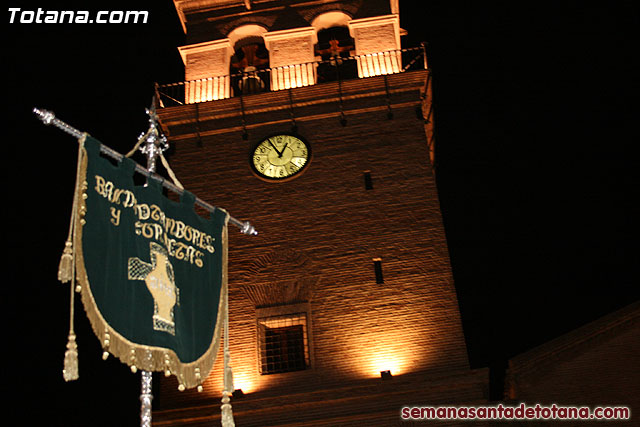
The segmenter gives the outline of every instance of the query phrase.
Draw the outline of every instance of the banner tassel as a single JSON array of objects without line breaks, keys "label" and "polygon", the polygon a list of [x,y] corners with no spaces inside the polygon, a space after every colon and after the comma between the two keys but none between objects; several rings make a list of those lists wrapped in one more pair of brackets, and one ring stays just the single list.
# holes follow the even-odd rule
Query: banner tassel
[{"label": "banner tassel", "polygon": [[74,333],[70,333],[68,337],[67,349],[65,353],[64,362],[63,377],[66,382],[71,381],[79,379],[78,358],[78,354],[77,350],[76,337]]},{"label": "banner tassel", "polygon": [[77,173],[73,199],[73,204],[68,238],[60,262],[58,273],[58,278],[62,283],[70,282],[70,319],[68,339],[64,358],[63,371],[63,377],[65,381],[73,381],[79,379],[79,373],[78,350],[74,328],[74,312],[76,285],[75,276],[75,270],[74,266],[75,262],[72,239],[75,239],[75,231],[74,223],[76,218],[78,203],[79,192],[81,191],[81,186],[79,182],[81,166],[83,154],[83,147],[86,136],[85,134],[79,141]]},{"label": "banner tassel", "polygon": [[67,348],[64,358],[63,377],[66,382],[77,380],[79,378],[78,355],[76,336],[74,332],[74,316],[75,294],[75,277],[74,270],[72,267],[71,272],[70,297],[70,322],[68,340],[66,347]]},{"label": "banner tassel", "polygon": [[222,414],[221,421],[222,427],[235,427],[235,424],[232,410],[232,406],[230,402],[230,396],[232,395],[234,387],[233,384],[233,376],[232,369],[229,365],[229,353],[228,349],[225,349],[224,354],[224,386],[221,410],[222,408]]},{"label": "banner tassel", "polygon": [[73,251],[72,242],[69,240],[66,241],[64,250],[59,263],[58,274],[58,280],[63,283],[68,283],[71,279],[71,273],[73,266]]},{"label": "banner tassel", "polygon": [[86,134],[79,140],[79,145],[77,161],[76,182],[75,180],[71,215],[67,240],[59,263],[58,274],[58,280],[63,283],[66,283],[72,280],[73,260],[73,245],[72,238],[74,231],[74,225],[76,217],[78,201],[78,194],[80,190],[79,179],[82,157],[82,147],[86,138]]},{"label": "banner tassel", "polygon": [[224,366],[223,379],[224,385],[221,409],[222,410],[221,419],[221,423],[222,427],[235,427],[235,424],[232,411],[232,406],[230,403],[230,397],[234,390],[232,369],[230,365],[229,336],[228,325],[228,292],[225,296],[224,315]]}]

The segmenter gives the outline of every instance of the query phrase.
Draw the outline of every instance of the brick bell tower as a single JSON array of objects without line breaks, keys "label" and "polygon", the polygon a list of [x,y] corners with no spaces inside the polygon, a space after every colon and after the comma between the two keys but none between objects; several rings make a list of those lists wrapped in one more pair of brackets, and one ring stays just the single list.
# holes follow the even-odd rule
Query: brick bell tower
[{"label": "brick bell tower", "polygon": [[[378,0],[175,0],[189,45],[179,47],[185,66],[185,82],[157,86],[158,114],[175,151],[169,160],[183,186],[206,201],[253,223],[260,233],[253,238],[229,231],[229,291],[230,345],[236,392],[232,401],[237,426],[328,426],[351,425],[386,426],[401,424],[401,407],[486,402],[487,370],[473,371],[469,366],[434,178],[431,109],[431,79],[422,47],[402,49],[398,1]],[[219,422],[222,384],[222,354],[201,391],[179,391],[175,378],[162,378],[154,403],[154,425],[214,425]]]}]

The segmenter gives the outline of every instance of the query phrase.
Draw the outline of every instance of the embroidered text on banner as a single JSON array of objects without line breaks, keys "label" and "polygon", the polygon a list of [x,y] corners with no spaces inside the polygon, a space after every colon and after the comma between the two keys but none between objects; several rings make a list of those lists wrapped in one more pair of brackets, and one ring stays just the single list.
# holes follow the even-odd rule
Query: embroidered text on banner
[{"label": "embroidered text on banner", "polygon": [[81,179],[83,193],[79,200],[75,239],[77,278],[82,287],[82,301],[95,333],[101,341],[105,351],[119,358],[123,363],[148,371],[165,371],[176,375],[181,386],[188,388],[199,386],[210,372],[219,348],[227,291],[227,212],[217,208],[206,220],[194,211],[195,195],[185,191],[179,203],[166,198],[162,193],[160,183],[150,178],[147,186],[138,186],[133,183],[134,162],[125,157],[117,166],[100,156],[100,143],[88,136],[84,145],[87,154],[83,157]]}]

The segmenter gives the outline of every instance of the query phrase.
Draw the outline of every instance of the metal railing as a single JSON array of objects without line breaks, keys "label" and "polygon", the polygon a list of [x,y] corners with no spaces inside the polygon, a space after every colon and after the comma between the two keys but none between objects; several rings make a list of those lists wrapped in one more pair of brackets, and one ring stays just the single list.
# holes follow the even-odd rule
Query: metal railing
[{"label": "metal railing", "polygon": [[414,69],[426,69],[427,65],[424,44],[420,47],[380,52],[363,55],[337,56],[324,60],[285,66],[259,69],[249,67],[243,72],[169,84],[156,85],[156,96],[160,108],[211,101],[250,94],[280,90],[331,82],[399,73]]}]

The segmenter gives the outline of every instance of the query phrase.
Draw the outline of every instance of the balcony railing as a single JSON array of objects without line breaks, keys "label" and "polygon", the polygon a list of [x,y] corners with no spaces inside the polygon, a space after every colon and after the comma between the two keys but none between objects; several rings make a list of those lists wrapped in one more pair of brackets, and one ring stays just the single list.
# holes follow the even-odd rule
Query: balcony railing
[{"label": "balcony railing", "polygon": [[427,67],[424,45],[422,47],[343,57],[333,57],[326,60],[262,69],[257,69],[249,67],[240,73],[169,84],[156,85],[156,97],[161,108],[165,107],[211,101],[244,95],[306,86],[328,82],[400,73],[414,69],[423,69]]}]

